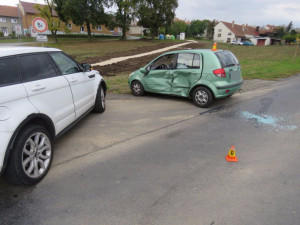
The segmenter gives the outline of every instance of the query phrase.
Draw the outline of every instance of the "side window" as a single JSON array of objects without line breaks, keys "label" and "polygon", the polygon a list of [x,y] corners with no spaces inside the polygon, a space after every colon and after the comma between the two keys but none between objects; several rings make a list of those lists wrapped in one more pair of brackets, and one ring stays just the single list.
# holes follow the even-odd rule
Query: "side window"
[{"label": "side window", "polygon": [[43,53],[44,54],[36,54],[19,56],[19,62],[22,82],[27,82],[31,81],[44,79],[53,77],[57,76],[57,74],[52,63],[47,55]]},{"label": "side window", "polygon": [[67,56],[61,52],[53,52],[55,53],[50,53],[51,58],[52,58],[59,68],[62,74],[66,75],[67,74],[76,73],[81,71],[77,64],[77,63]]},{"label": "side window", "polygon": [[0,86],[5,86],[15,84],[20,82],[18,71],[17,62],[16,57],[10,57],[6,58],[1,58],[0,61]]},{"label": "side window", "polygon": [[168,54],[170,55],[165,55],[159,58],[155,61],[153,62],[151,66],[151,70],[162,70],[171,69],[173,68],[174,54]]},{"label": "side window", "polygon": [[191,53],[180,53],[178,56],[177,65],[176,69],[196,69],[200,68],[200,55]]}]

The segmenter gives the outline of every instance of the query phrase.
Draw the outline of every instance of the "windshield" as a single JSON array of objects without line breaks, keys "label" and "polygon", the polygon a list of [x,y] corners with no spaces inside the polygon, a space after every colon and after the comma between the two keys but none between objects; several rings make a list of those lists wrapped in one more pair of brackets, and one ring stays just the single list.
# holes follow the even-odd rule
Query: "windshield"
[{"label": "windshield", "polygon": [[215,53],[220,61],[221,64],[223,68],[234,66],[238,66],[239,65],[239,61],[238,60],[235,56],[234,54],[229,51],[225,50],[226,51],[220,51]]}]

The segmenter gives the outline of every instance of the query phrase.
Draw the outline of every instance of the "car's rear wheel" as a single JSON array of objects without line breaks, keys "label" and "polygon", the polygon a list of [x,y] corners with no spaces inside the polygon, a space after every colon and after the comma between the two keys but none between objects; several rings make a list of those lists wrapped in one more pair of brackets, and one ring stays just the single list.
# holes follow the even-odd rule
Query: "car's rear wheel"
[{"label": "car's rear wheel", "polygon": [[133,81],[131,85],[131,88],[133,95],[138,96],[143,96],[145,93],[143,86],[139,81]]},{"label": "car's rear wheel", "polygon": [[33,185],[41,181],[49,171],[52,162],[53,154],[53,145],[52,138],[48,131],[43,127],[39,125],[31,125],[24,128],[17,137],[14,144],[13,148],[10,154],[8,165],[5,171],[5,176],[7,180],[14,184],[19,185]]},{"label": "car's rear wheel", "polygon": [[198,87],[194,90],[193,95],[193,102],[194,102],[196,106],[204,108],[210,106],[213,100],[213,96],[211,92],[208,88],[204,87]]},{"label": "car's rear wheel", "polygon": [[100,85],[98,89],[94,107],[93,112],[99,113],[103,113],[104,112],[106,108],[106,104],[105,100],[106,94],[103,87]]}]

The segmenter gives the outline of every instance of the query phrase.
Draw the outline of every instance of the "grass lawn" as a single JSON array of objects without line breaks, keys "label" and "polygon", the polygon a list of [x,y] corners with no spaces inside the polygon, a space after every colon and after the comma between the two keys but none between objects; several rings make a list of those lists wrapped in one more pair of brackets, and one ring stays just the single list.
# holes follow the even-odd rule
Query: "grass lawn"
[{"label": "grass lawn", "polygon": [[223,49],[227,49],[231,51],[236,55],[239,60],[242,67],[242,73],[244,79],[257,79],[274,80],[291,76],[300,73],[300,49],[299,47],[294,63],[293,61],[294,53],[295,55],[296,45],[280,46],[267,46],[263,47],[251,46],[234,46],[226,44],[222,44],[217,47]]}]

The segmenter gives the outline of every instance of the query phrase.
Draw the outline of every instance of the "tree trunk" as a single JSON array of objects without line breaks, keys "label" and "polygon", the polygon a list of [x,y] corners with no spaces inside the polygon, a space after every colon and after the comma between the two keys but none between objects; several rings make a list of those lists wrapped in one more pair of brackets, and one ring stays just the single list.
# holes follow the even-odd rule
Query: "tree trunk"
[{"label": "tree trunk", "polygon": [[57,45],[58,42],[57,35],[56,36],[56,31],[51,31],[52,35],[53,39],[54,37],[54,41]]},{"label": "tree trunk", "polygon": [[87,29],[88,33],[88,38],[90,42],[92,39],[91,30],[90,23],[88,22],[86,22]]},{"label": "tree trunk", "polygon": [[127,40],[126,34],[127,30],[125,26],[123,26],[122,29],[122,35],[121,40]]}]

